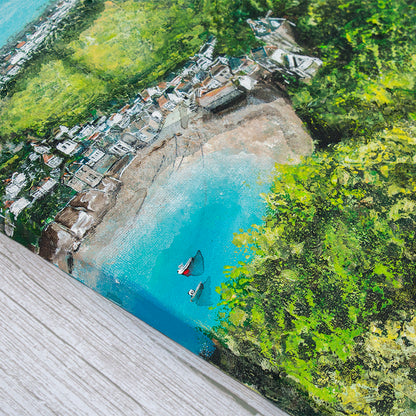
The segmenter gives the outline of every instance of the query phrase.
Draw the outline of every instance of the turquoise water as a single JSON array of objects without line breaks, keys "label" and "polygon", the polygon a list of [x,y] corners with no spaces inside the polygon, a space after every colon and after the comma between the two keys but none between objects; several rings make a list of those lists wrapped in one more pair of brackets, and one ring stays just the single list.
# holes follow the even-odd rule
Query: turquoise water
[{"label": "turquoise water", "polygon": [[44,11],[48,5],[53,2],[50,0],[0,0],[0,47],[4,46],[10,38],[14,36],[24,29],[25,26],[39,17]]},{"label": "turquoise water", "polygon": [[[215,288],[225,279],[223,272],[224,265],[231,265],[243,259],[243,254],[237,251],[232,243],[233,233],[259,222],[266,207],[259,195],[270,187],[268,178],[274,163],[270,160],[243,153],[233,154],[222,151],[211,154],[177,171],[169,169],[153,184],[139,215],[123,234],[110,241],[105,251],[97,256],[97,263],[101,269],[98,285],[95,289],[195,353],[210,348],[210,342],[195,328],[215,326],[217,311],[209,309],[220,300]],[[177,274],[177,266],[195,254],[200,249],[205,259],[205,273],[199,277],[193,276],[187,277]],[[198,304],[191,302],[187,291],[196,287],[200,281],[205,282],[205,288]],[[87,269],[78,267],[74,272],[78,277],[85,276]]]}]

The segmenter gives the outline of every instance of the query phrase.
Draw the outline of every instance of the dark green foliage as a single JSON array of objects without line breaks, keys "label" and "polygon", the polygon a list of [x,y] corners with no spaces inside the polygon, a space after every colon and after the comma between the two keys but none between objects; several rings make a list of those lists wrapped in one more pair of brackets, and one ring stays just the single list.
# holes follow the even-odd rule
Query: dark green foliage
[{"label": "dark green foliage", "polygon": [[311,2],[308,11],[298,22],[298,27],[304,40],[308,42],[314,54],[319,54],[324,61],[324,65],[319,75],[301,89],[291,88],[295,106],[308,125],[315,137],[326,144],[339,141],[343,137],[353,137],[359,135],[369,135],[387,126],[392,127],[394,123],[403,119],[414,119],[416,110],[415,102],[416,38],[413,34],[416,21],[414,2],[409,0],[327,0],[316,2]]},{"label": "dark green foliage", "polygon": [[22,211],[15,222],[16,226],[13,238],[26,246],[30,245],[37,246],[42,230],[54,219],[55,215],[67,205],[69,201],[76,193],[73,189],[61,184],[54,189],[51,193],[35,202],[29,207]]},{"label": "dark green foliage", "polygon": [[277,166],[276,175],[270,194],[264,195],[269,207],[264,224],[235,236],[234,243],[252,255],[248,263],[227,269],[228,281],[219,288],[222,298],[221,324],[214,333],[238,357],[296,382],[299,389],[308,392],[320,414],[389,415],[413,414],[415,408],[416,322],[414,315],[416,308],[416,245],[414,241],[416,225],[416,167],[415,94],[416,68],[415,7],[411,1],[370,0],[358,1],[325,0],[310,3],[296,22],[301,36],[311,49],[311,54],[319,54],[325,63],[317,76],[307,84],[292,84],[288,87],[295,106],[322,147],[335,142],[339,144],[318,152],[298,166]]},{"label": "dark green foliage", "polygon": [[[302,388],[330,415],[336,410],[358,414],[388,415],[399,414],[397,409],[406,408],[414,398],[411,393],[398,393],[403,383],[415,388],[408,376],[411,368],[403,365],[403,359],[416,353],[416,337],[410,336],[415,324],[412,313],[416,311],[415,284],[416,275],[414,237],[416,225],[415,170],[416,137],[414,128],[407,130],[396,128],[374,137],[373,141],[336,145],[334,149],[317,154],[297,166],[277,166],[277,173],[270,194],[264,196],[270,209],[264,225],[235,236],[234,243],[253,253],[252,262],[228,269],[229,282],[221,286],[221,294],[227,315],[217,333],[236,355],[240,355],[269,371],[284,372]],[[390,369],[387,374],[378,363],[385,354],[394,356],[394,363],[384,362]],[[405,336],[409,341],[405,355],[400,349],[400,339]],[[377,392],[378,401],[369,401],[368,397]],[[369,352],[374,347],[381,359]]]}]

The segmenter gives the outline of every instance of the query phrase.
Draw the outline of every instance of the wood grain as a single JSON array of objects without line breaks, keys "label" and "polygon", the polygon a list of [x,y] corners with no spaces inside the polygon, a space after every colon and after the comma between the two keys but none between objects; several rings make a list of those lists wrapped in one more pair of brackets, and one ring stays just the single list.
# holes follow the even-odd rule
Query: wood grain
[{"label": "wood grain", "polygon": [[204,415],[238,416],[251,415],[287,415],[265,399],[106,299],[0,233],[0,415],[14,416],[53,415],[65,416],[94,415],[169,415]]}]

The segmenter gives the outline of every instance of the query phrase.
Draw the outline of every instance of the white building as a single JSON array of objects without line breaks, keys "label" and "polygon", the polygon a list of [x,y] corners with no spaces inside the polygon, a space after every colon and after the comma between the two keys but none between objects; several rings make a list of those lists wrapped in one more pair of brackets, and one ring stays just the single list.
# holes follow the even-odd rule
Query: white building
[{"label": "white building", "polygon": [[5,192],[6,198],[10,199],[14,199],[20,192],[24,187],[26,184],[26,178],[25,174],[15,172],[12,176],[10,184],[5,188]]},{"label": "white building", "polygon": [[30,202],[26,199],[24,198],[20,198],[20,199],[13,203],[10,207],[10,211],[16,218],[29,204],[30,206]]},{"label": "white building", "polygon": [[132,152],[130,153],[134,153],[134,149],[130,146],[121,140],[118,141],[118,142],[109,148],[109,152],[122,156],[127,153]]},{"label": "white building", "polygon": [[52,178],[48,179],[46,183],[41,186],[33,195],[33,201],[35,201],[48,193],[54,188],[57,183],[58,182],[54,179],[50,179]]},{"label": "white building", "polygon": [[87,165],[91,167],[97,162],[102,159],[105,155],[106,154],[102,151],[98,149],[95,149],[91,154],[87,156],[89,160],[87,163]]},{"label": "white building", "polygon": [[71,156],[79,149],[79,145],[75,142],[72,140],[68,140],[70,139],[66,140],[62,143],[59,143],[56,147],[59,151],[69,156]]},{"label": "white building", "polygon": [[61,157],[57,156],[53,156],[53,157],[49,159],[46,163],[46,165],[53,169],[59,167],[63,160]]}]

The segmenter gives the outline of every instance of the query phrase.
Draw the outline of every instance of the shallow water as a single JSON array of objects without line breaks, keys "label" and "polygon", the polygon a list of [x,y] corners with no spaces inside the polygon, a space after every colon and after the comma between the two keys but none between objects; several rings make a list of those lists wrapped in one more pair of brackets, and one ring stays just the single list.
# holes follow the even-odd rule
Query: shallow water
[{"label": "shallow water", "polygon": [[[201,327],[209,328],[216,323],[217,311],[211,309],[220,299],[215,289],[225,278],[223,272],[225,265],[232,265],[245,256],[232,245],[233,234],[241,228],[245,229],[260,221],[266,207],[259,195],[269,188],[269,176],[273,166],[273,160],[245,153],[235,154],[224,151],[212,153],[177,170],[170,168],[160,176],[152,186],[138,216],[121,235],[110,240],[105,250],[96,257],[100,271],[98,283],[95,289],[195,353],[211,348],[209,343],[196,328]],[[205,263],[204,275],[187,277],[177,274],[177,266],[193,255],[201,249]],[[198,302],[190,302],[189,289],[195,289],[201,280],[206,285]],[[78,264],[74,272],[76,276],[85,278],[89,271]]]}]

